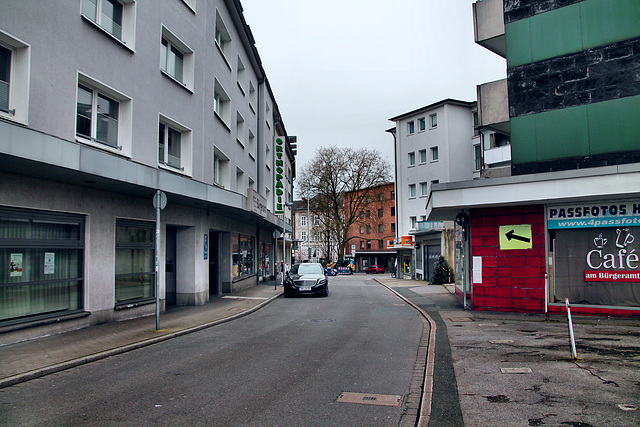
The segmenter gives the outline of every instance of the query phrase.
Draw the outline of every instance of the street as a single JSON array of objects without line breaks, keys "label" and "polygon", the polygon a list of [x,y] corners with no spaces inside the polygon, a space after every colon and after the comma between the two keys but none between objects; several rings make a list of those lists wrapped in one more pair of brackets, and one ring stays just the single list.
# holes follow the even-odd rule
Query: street
[{"label": "street", "polygon": [[[368,276],[331,277],[329,298],[281,298],[253,314],[219,326],[0,390],[0,418],[2,425],[200,425],[303,426],[307,425],[398,426],[405,411],[423,324],[416,312]],[[376,398],[370,397],[369,402],[349,403],[338,400],[342,393],[366,393],[379,399],[401,397],[399,406],[371,405]]]}]

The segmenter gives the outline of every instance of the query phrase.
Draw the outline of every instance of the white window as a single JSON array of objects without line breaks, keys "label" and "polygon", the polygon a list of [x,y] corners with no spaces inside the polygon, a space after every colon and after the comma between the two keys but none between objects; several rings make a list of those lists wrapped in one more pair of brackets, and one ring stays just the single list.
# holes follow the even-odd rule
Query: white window
[{"label": "white window", "polygon": [[28,121],[30,65],[30,47],[26,44],[0,31],[0,117],[25,123]]},{"label": "white window", "polygon": [[408,135],[411,135],[415,133],[415,125],[414,121],[411,121],[407,123],[407,131]]},{"label": "white window", "polygon": [[428,195],[428,183],[426,182],[422,182],[421,184],[420,182],[421,191],[421,195],[424,196]]},{"label": "white window", "polygon": [[482,168],[482,152],[480,144],[473,145],[474,149],[475,170],[478,171]]},{"label": "white window", "polygon": [[172,170],[177,170],[191,176],[192,161],[191,156],[192,148],[192,134],[191,130],[176,122],[164,116],[160,115],[159,122],[158,151],[158,164],[163,167],[168,167]]},{"label": "white window", "polygon": [[301,217],[301,226],[306,226],[307,224],[307,217],[303,215]]},{"label": "white window", "polygon": [[426,127],[426,121],[425,117],[422,117],[418,119],[418,123],[419,131],[425,131]]},{"label": "white window", "polygon": [[216,10],[215,38],[216,45],[219,49],[228,65],[229,65],[227,58],[226,58],[230,50],[231,38],[227,29],[218,11]]},{"label": "white window", "polygon": [[194,52],[176,36],[163,26],[162,28],[161,48],[160,63],[160,67],[163,73],[191,91],[194,89]]},{"label": "white window", "polygon": [[230,104],[230,98],[219,83],[216,78],[214,81],[214,111],[217,116],[221,119],[228,128],[230,128],[231,113]]},{"label": "white window", "polygon": [[251,158],[255,161],[256,144],[255,139],[255,135],[251,129],[249,129],[248,132],[248,153]]},{"label": "white window", "polygon": [[252,81],[249,81],[249,103],[250,107],[254,113],[255,114],[256,113],[257,97],[257,92],[254,86]]},{"label": "white window", "polygon": [[132,116],[131,99],[107,86],[89,78],[83,75],[78,75],[76,117],[76,136],[80,142],[97,145],[102,148],[112,149],[126,155],[131,155]]},{"label": "white window", "polygon": [[424,149],[419,151],[420,163],[426,163],[427,161],[427,154],[426,149]]},{"label": "white window", "polygon": [[214,159],[213,176],[213,180],[214,184],[224,188],[229,188],[229,158],[225,155],[216,147],[214,147]]},{"label": "white window", "polygon": [[245,144],[245,123],[244,119],[240,114],[239,112],[236,112],[236,139],[239,144],[244,148]]},{"label": "white window", "polygon": [[417,220],[416,216],[411,216],[410,219],[410,228],[414,230],[416,229],[417,221]]},{"label": "white window", "polygon": [[183,1],[195,14],[196,10],[196,6],[197,0],[183,0]]},{"label": "white window", "polygon": [[306,241],[307,239],[307,233],[306,231],[302,231],[301,234],[301,239],[302,241]]},{"label": "white window", "polygon": [[245,194],[246,192],[244,186],[244,171],[236,166],[236,192],[239,193]]},{"label": "white window", "polygon": [[236,74],[238,87],[239,87],[243,95],[245,94],[245,88],[244,90],[246,77],[245,76],[245,67],[240,57],[238,55],[237,62],[237,70]]},{"label": "white window", "polygon": [[434,161],[438,161],[439,157],[439,151],[437,146],[430,148],[431,156],[431,161],[436,162]]},{"label": "white window", "polygon": [[430,128],[436,128],[437,126],[437,113],[436,113],[429,116],[430,124]]},{"label": "white window", "polygon": [[416,196],[416,185],[414,184],[410,184],[409,187],[409,197],[411,198],[415,198]]},{"label": "white window", "polygon": [[135,49],[135,23],[136,5],[134,0],[82,0],[81,5],[81,15],[96,26],[124,44],[131,49]]},{"label": "white window", "polygon": [[317,214],[316,216],[315,214],[313,224],[317,226],[320,225],[320,218]]},{"label": "white window", "polygon": [[416,162],[415,153],[416,152],[412,152],[408,153],[408,160],[409,166],[414,166]]}]

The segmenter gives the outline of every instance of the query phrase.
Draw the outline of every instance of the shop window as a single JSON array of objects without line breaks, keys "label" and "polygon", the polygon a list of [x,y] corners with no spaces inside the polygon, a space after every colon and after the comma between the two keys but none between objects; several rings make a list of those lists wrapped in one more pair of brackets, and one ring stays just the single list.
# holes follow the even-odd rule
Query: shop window
[{"label": "shop window", "polygon": [[235,280],[255,273],[254,256],[254,237],[235,233],[232,233],[231,237],[232,241],[232,275]]},{"label": "shop window", "polygon": [[115,273],[115,298],[116,308],[134,303],[151,301],[155,299],[155,274],[154,270],[155,260],[155,224],[151,222],[132,221],[117,219],[116,224]]},{"label": "shop window", "polygon": [[0,325],[6,321],[16,322],[61,315],[61,314],[81,311],[83,307],[84,223],[82,216],[13,209],[0,209]]}]

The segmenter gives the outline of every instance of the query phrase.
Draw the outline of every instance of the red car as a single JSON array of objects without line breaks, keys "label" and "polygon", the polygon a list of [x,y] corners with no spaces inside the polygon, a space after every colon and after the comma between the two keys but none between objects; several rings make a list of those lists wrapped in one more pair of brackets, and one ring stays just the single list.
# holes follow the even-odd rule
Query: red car
[{"label": "red car", "polygon": [[374,273],[372,274],[383,273],[385,272],[385,268],[379,265],[372,265],[365,270],[367,274]]}]

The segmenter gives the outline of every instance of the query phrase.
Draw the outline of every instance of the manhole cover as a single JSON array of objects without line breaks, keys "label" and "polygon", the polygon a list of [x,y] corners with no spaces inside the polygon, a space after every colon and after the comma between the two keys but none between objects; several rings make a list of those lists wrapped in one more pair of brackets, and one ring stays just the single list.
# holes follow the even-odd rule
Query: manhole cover
[{"label": "manhole cover", "polygon": [[334,319],[312,319],[309,321],[314,322],[333,322],[336,320]]},{"label": "manhole cover", "polygon": [[337,398],[336,402],[351,403],[383,406],[400,407],[402,400],[402,396],[398,395],[389,395],[365,393],[344,392]]},{"label": "manhole cover", "polygon": [[531,374],[532,372],[533,371],[529,368],[525,367],[515,367],[511,368],[501,368],[501,372],[504,374]]}]

